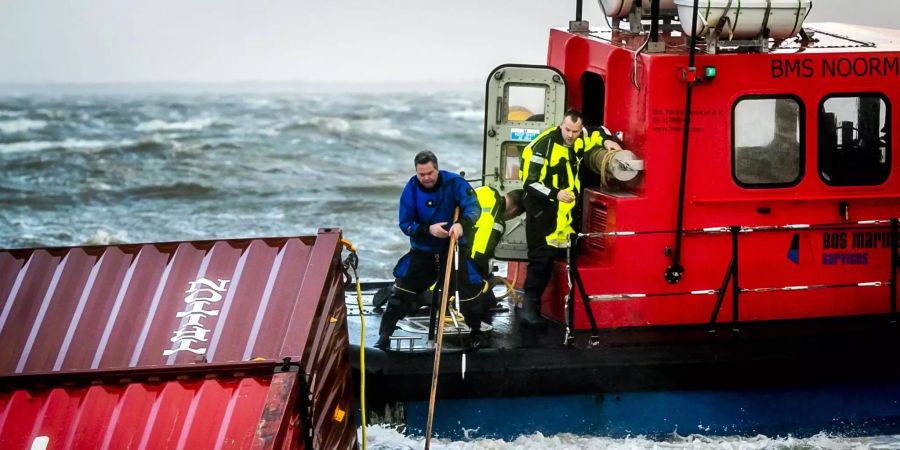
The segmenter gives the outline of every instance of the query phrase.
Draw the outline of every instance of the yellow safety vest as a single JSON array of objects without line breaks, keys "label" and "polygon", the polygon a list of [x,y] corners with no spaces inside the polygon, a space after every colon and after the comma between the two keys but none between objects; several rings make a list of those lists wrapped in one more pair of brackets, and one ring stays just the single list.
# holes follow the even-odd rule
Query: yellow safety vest
[{"label": "yellow safety vest", "polygon": [[[578,137],[570,149],[548,135],[559,129],[556,127],[545,130],[527,145],[520,156],[520,180],[528,184],[528,176],[533,164],[541,164],[540,177],[536,181],[537,185],[530,186],[547,195],[551,196],[551,189],[571,191],[576,197],[580,192],[580,181],[577,170],[586,151],[603,145],[604,139],[600,131],[595,131],[589,136]],[[553,198],[552,202],[557,203],[556,220],[556,228],[545,237],[548,245],[563,248],[568,245],[568,236],[574,232],[572,225],[572,211],[576,203],[562,203]]]},{"label": "yellow safety vest", "polygon": [[476,262],[480,262],[479,258],[493,258],[493,251],[503,234],[505,227],[503,220],[499,217],[502,204],[505,200],[498,191],[488,186],[483,186],[475,189],[476,196],[481,209],[481,214],[474,226],[474,234],[472,242],[471,258]]}]

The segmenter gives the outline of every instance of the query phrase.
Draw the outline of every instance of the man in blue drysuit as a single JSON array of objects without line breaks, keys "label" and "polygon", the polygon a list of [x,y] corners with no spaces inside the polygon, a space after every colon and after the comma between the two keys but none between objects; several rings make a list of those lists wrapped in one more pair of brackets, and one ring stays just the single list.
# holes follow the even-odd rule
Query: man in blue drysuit
[{"label": "man in blue drysuit", "polygon": [[[422,151],[415,156],[416,175],[410,178],[401,195],[399,211],[399,226],[403,233],[410,237],[411,250],[399,260],[394,269],[395,282],[394,289],[382,318],[376,347],[385,350],[390,349],[390,338],[399,320],[418,310],[418,297],[434,283],[437,287],[434,294],[434,299],[440,299],[440,290],[447,259],[451,235],[456,236],[460,243],[458,272],[451,276],[451,292],[459,292],[460,307],[474,339],[480,334],[481,298],[486,289],[486,284],[476,267],[468,258],[468,245],[463,234],[464,229],[471,230],[481,211],[474,191],[467,181],[457,174],[438,169],[437,157],[431,151]],[[459,207],[458,223],[453,223],[454,210]]]}]

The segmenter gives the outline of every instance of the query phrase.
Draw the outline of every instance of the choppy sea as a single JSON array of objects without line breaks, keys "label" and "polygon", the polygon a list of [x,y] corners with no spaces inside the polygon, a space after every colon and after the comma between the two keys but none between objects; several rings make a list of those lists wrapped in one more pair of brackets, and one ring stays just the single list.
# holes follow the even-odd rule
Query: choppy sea
[{"label": "choppy sea", "polygon": [[299,235],[315,233],[318,228],[338,226],[360,249],[362,277],[388,279],[395,259],[408,245],[398,228],[396,209],[402,186],[414,172],[413,157],[420,149],[431,148],[439,155],[441,168],[473,174],[481,170],[482,93],[476,92],[385,94],[232,93],[228,94],[1,95],[0,104],[0,248]]},{"label": "choppy sea", "polygon": [[[388,279],[395,259],[407,249],[407,241],[398,228],[396,208],[402,185],[414,172],[412,160],[417,151],[427,148],[436,151],[443,169],[466,172],[469,178],[479,178],[482,150],[483,94],[474,89],[404,93],[212,92],[178,93],[100,93],[0,92],[0,248],[301,235],[315,233],[319,227],[339,227],[360,249],[360,275],[367,279]],[[568,435],[546,436],[524,435],[512,441],[482,439],[459,441],[436,440],[433,447],[448,449],[848,449],[900,449],[900,436],[848,437],[821,434],[803,439],[788,436],[726,437],[694,435],[651,440],[640,436],[623,439]],[[424,439],[377,426],[368,429],[369,449],[421,449]]]}]

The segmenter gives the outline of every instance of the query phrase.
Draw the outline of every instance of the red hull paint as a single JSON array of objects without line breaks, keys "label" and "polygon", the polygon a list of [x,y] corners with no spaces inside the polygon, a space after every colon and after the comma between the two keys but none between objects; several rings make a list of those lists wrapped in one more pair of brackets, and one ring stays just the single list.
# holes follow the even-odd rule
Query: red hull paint
[{"label": "red hull paint", "polygon": [[[48,387],[19,388],[0,393],[0,446],[5,449],[30,449],[35,441],[46,440],[49,448],[94,449],[133,448],[164,449],[304,449],[296,392],[298,372],[273,373],[272,363],[263,363],[256,366],[246,365],[231,375],[218,374],[212,379],[188,377],[179,380],[139,382],[124,381],[119,383],[71,386],[64,382]],[[247,371],[255,372],[256,376],[246,376]]]}]

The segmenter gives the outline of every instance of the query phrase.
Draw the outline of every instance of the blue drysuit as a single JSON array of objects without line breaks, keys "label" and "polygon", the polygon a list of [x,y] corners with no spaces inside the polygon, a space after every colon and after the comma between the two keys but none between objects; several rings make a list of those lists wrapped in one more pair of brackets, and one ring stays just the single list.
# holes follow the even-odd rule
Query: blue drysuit
[{"label": "blue drysuit", "polygon": [[[445,230],[449,230],[453,223],[454,210],[459,205],[460,211],[458,219],[464,230],[471,230],[481,213],[476,194],[469,184],[459,175],[441,170],[435,186],[426,190],[414,175],[407,183],[401,195],[399,211],[399,225],[404,234],[410,237],[411,250],[400,259],[394,269],[395,284],[380,323],[380,338],[376,346],[389,348],[389,338],[401,318],[416,311],[422,304],[420,298],[432,285],[437,285],[432,300],[433,313],[437,308],[435,302],[440,296],[441,278],[447,263],[450,238],[439,238],[430,234],[429,227],[433,224],[446,222]],[[458,273],[451,278],[451,291],[460,294],[461,308],[467,323],[473,330],[473,334],[479,334],[482,311],[482,300],[485,283],[475,264],[468,259],[467,236],[463,236],[460,242]]]},{"label": "blue drysuit", "polygon": [[[459,221],[465,230],[470,230],[480,215],[481,210],[474,192],[469,183],[457,174],[440,170],[438,181],[432,189],[425,189],[419,182],[416,176],[410,178],[401,195],[399,211],[399,224],[401,231],[410,237],[411,249],[429,253],[441,253],[448,249],[449,239],[432,236],[429,232],[430,225],[446,221],[448,231],[452,224],[455,207],[460,206]],[[465,235],[460,243],[467,243]]]}]

